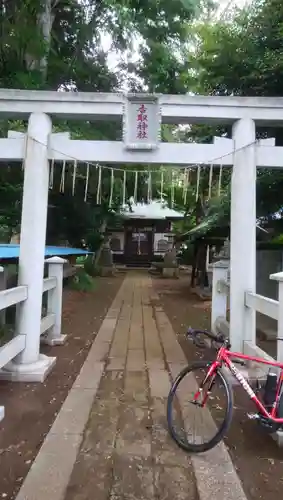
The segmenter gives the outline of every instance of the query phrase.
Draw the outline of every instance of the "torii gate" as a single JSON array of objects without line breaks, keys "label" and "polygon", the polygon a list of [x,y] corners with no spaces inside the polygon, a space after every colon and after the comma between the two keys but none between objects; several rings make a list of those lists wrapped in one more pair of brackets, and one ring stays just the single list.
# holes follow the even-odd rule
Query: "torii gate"
[{"label": "torii gate", "polygon": [[[283,98],[255,98],[152,95],[142,94],[125,96],[121,94],[49,92],[40,91],[0,90],[0,115],[9,118],[29,118],[26,137],[12,132],[8,138],[0,140],[0,161],[25,159],[19,268],[19,285],[28,285],[28,298],[19,308],[16,334],[26,334],[26,347],[10,368],[18,373],[22,370],[38,379],[38,375],[48,373],[50,366],[48,357],[40,358],[38,338],[40,334],[41,310],[49,178],[49,160],[72,160],[102,163],[130,163],[195,165],[212,163],[216,165],[233,166],[231,212],[231,262],[230,285],[230,334],[233,350],[242,350],[244,340],[255,342],[255,312],[244,307],[244,291],[255,292],[256,220],[256,167],[283,167],[283,147],[275,147],[268,142],[256,143],[256,124],[273,126],[283,122]],[[52,134],[52,116],[77,119],[123,120],[124,131],[123,142],[70,140],[67,134]],[[160,143],[160,123],[182,124],[203,123],[233,124],[233,140],[219,138],[209,145],[197,144]],[[141,105],[146,106],[148,119],[148,137],[137,134],[136,116]]]}]

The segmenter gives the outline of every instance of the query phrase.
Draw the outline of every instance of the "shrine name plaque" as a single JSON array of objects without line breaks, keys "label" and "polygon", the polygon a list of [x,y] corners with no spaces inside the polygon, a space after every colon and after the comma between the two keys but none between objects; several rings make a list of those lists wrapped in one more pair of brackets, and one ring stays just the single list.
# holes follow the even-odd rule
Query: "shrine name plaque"
[{"label": "shrine name plaque", "polygon": [[147,94],[129,94],[126,98],[124,109],[123,132],[123,139],[126,150],[153,150],[157,148],[160,140],[161,114],[158,96]]}]

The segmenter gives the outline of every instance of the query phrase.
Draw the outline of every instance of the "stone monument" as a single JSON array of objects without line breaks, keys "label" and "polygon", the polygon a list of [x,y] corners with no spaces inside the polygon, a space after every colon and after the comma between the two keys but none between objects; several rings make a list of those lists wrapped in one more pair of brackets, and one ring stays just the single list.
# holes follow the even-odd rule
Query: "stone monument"
[{"label": "stone monument", "polygon": [[113,276],[114,272],[113,258],[113,254],[111,249],[110,246],[110,238],[107,238],[105,242],[102,244],[102,248],[100,254],[97,264],[99,268],[99,274],[104,277],[109,276]]}]

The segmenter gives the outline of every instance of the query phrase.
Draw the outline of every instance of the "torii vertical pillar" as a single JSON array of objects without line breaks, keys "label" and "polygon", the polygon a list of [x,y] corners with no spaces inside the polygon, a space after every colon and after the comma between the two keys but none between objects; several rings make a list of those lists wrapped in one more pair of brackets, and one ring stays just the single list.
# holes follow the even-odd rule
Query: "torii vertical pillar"
[{"label": "torii vertical pillar", "polygon": [[43,381],[55,362],[56,358],[48,357],[40,354],[40,338],[44,268],[46,234],[48,199],[49,179],[48,145],[52,127],[51,117],[43,113],[33,113],[29,118],[26,148],[22,210],[18,284],[28,286],[28,297],[26,301],[19,305],[17,313],[16,335],[25,335],[25,350],[3,369],[5,378],[22,381]]},{"label": "torii vertical pillar", "polygon": [[230,338],[233,350],[242,352],[244,347],[244,341],[255,342],[255,312],[251,309],[245,307],[244,298],[245,291],[256,292],[256,165],[255,124],[253,120],[246,118],[236,122],[233,127],[234,151],[234,161],[231,188],[231,227],[230,231],[231,241],[230,261],[231,265],[230,274]]}]

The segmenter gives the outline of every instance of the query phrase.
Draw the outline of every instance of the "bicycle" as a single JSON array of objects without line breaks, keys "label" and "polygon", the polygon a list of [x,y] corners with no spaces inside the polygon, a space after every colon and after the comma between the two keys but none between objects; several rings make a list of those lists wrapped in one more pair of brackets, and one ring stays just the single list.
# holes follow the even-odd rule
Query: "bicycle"
[{"label": "bicycle", "polygon": [[[233,392],[231,383],[228,376],[230,372],[247,393],[257,409],[256,413],[247,413],[248,418],[257,421],[267,432],[272,433],[283,428],[283,363],[273,362],[264,359],[230,351],[231,347],[229,341],[222,334],[214,334],[205,330],[197,330],[189,328],[187,332],[187,338],[200,348],[207,347],[207,340],[201,340],[201,336],[207,337],[215,348],[217,352],[215,361],[198,361],[184,368],[177,376],[168,395],[167,406],[167,421],[170,434],[179,447],[188,452],[200,453],[211,449],[223,440],[231,424],[233,413]],[[214,434],[211,439],[200,443],[200,432],[197,433],[197,442],[193,444],[189,439],[190,433],[186,426],[183,431],[181,436],[173,425],[173,416],[174,408],[180,423],[184,422],[184,412],[181,408],[181,402],[191,414],[193,408],[199,408],[204,410],[205,424],[205,430],[213,429]],[[240,363],[243,367],[246,361],[270,365],[274,372],[279,369],[280,373],[269,372],[264,380],[264,386],[258,379],[254,389],[234,363]],[[217,410],[223,410],[223,400],[215,388],[217,382],[221,382],[219,388],[223,389],[227,402],[223,420],[217,431],[216,425],[219,420]],[[197,388],[197,377],[195,373],[198,369],[204,370],[204,374],[200,377],[200,384]],[[180,396],[175,399],[176,393],[183,381],[187,382]],[[213,402],[211,412],[207,411],[207,405],[209,401]],[[188,399],[188,392],[192,391],[192,397]],[[200,424],[199,417],[196,425]],[[189,415],[191,421],[193,415]]]}]

